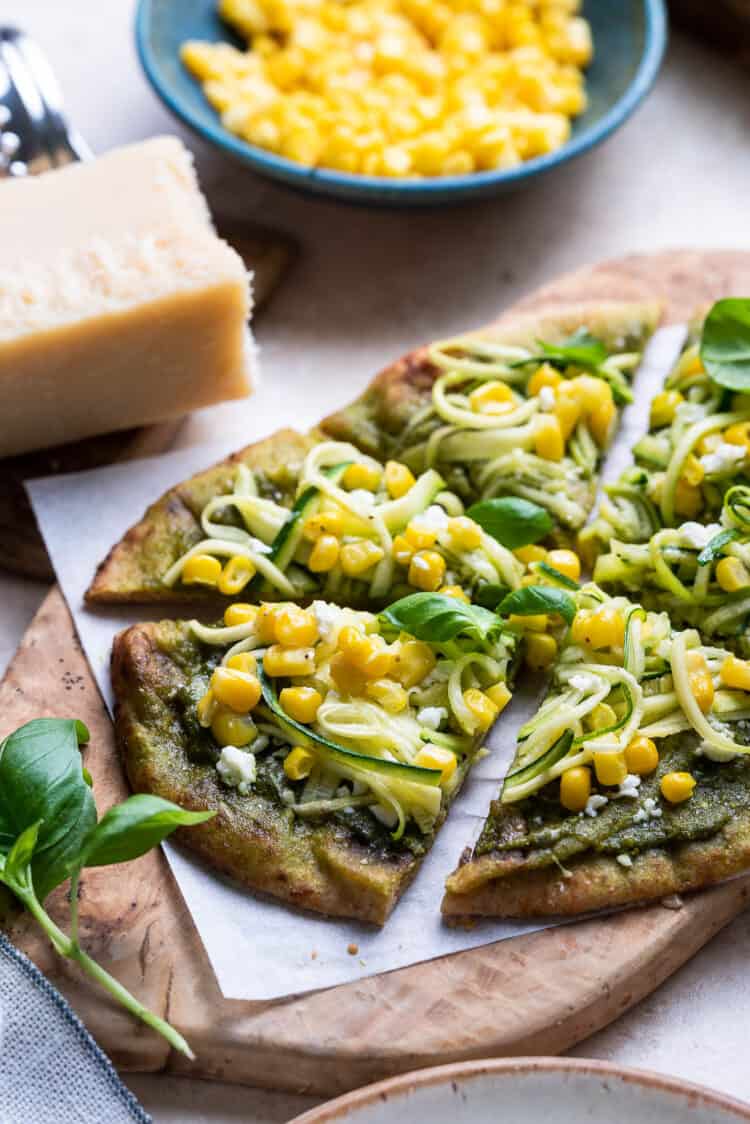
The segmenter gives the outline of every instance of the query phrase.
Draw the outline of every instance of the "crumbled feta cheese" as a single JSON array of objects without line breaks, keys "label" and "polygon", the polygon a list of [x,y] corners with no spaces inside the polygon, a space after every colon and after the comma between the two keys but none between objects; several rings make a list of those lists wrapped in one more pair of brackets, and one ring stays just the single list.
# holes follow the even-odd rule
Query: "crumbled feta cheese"
[{"label": "crumbled feta cheese", "polygon": [[573,674],[568,680],[568,684],[575,689],[584,692],[589,692],[598,689],[601,685],[601,681],[594,675],[584,673],[582,674]]},{"label": "crumbled feta cheese", "polygon": [[371,512],[375,505],[375,497],[373,493],[366,489],[354,489],[349,494],[349,498],[352,502],[353,507],[357,509],[360,514],[367,515]]},{"label": "crumbled feta cheese", "polygon": [[593,818],[597,816],[599,810],[608,804],[608,798],[598,794],[593,794],[588,799],[584,811],[586,815]]},{"label": "crumbled feta cheese", "polygon": [[662,817],[662,809],[658,805],[656,799],[647,796],[640,807],[638,808],[633,817],[633,822],[638,823],[653,818],[658,818]]},{"label": "crumbled feta cheese", "polygon": [[543,412],[551,412],[555,409],[556,401],[554,390],[551,386],[543,386],[540,391],[538,396],[540,408]]},{"label": "crumbled feta cheese", "polygon": [[246,795],[256,778],[256,761],[253,754],[232,745],[223,746],[216,768],[224,784],[230,787],[236,788],[241,795]]},{"label": "crumbled feta cheese", "polygon": [[695,522],[685,522],[680,529],[680,536],[683,544],[694,549],[701,550],[709,543],[722,528],[719,524],[710,524],[705,526]]},{"label": "crumbled feta cheese", "polygon": [[438,731],[442,723],[448,716],[448,710],[443,707],[428,706],[419,710],[416,717],[418,722],[422,725],[430,729]]},{"label": "crumbled feta cheese", "polygon": [[736,465],[746,457],[746,451],[744,446],[721,442],[716,449],[702,456],[700,460],[706,475],[717,475],[731,471]]},{"label": "crumbled feta cheese", "polygon": [[340,622],[342,617],[342,609],[323,601],[317,600],[313,602],[311,607],[317,621],[320,637],[324,640],[328,639],[331,633]]},{"label": "crumbled feta cheese", "polygon": [[690,424],[703,419],[706,415],[706,408],[698,403],[684,402],[678,405],[675,411],[675,419],[679,422],[685,424]]},{"label": "crumbled feta cheese", "polygon": [[433,504],[422,513],[414,517],[412,523],[419,529],[429,530],[438,532],[447,528],[449,517],[443,508],[436,504]]},{"label": "crumbled feta cheese", "polygon": [[628,854],[623,853],[616,856],[616,861],[622,866],[626,868],[632,867],[633,863],[632,859]]},{"label": "crumbled feta cheese", "polygon": [[641,777],[635,774],[627,774],[625,780],[619,785],[617,797],[634,798],[638,798],[638,790],[641,783]]}]

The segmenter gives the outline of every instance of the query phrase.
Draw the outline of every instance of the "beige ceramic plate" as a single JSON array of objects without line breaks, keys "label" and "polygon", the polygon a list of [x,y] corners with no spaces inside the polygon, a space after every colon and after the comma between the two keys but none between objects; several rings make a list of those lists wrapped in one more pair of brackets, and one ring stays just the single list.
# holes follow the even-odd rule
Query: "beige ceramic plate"
[{"label": "beige ceramic plate", "polygon": [[372,1085],[329,1102],[299,1117],[292,1124],[490,1124],[584,1124],[587,1120],[601,1124],[731,1124],[746,1124],[750,1119],[750,1107],[703,1088],[646,1071],[622,1069],[605,1063],[584,1060],[549,1058],[483,1060],[424,1070]]}]

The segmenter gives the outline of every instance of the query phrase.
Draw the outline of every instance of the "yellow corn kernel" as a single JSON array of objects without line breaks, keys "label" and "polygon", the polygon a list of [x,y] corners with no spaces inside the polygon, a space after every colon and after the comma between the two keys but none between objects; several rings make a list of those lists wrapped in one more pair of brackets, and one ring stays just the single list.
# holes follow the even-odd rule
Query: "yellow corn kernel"
[{"label": "yellow corn kernel", "polygon": [[211,679],[211,689],[217,702],[238,713],[244,713],[252,709],[259,701],[261,694],[260,684],[256,676],[241,670],[233,669],[226,666],[219,666],[213,673]]},{"label": "yellow corn kernel", "polygon": [[315,651],[313,647],[293,648],[285,647],[279,644],[274,644],[264,653],[263,666],[266,674],[273,677],[295,677],[311,675],[315,670]]},{"label": "yellow corn kernel", "polygon": [[505,681],[499,681],[485,689],[485,694],[497,708],[499,714],[507,705],[513,696]]},{"label": "yellow corn kernel", "polygon": [[240,652],[231,656],[227,661],[225,666],[230,669],[243,672],[250,675],[255,675],[257,671],[257,663],[255,655],[251,652]]},{"label": "yellow corn kernel", "polygon": [[625,750],[625,757],[628,773],[645,776],[654,772],[659,762],[659,754],[655,743],[648,737],[641,735],[636,735],[629,743]]},{"label": "yellow corn kernel", "polygon": [[624,781],[628,771],[624,752],[620,751],[614,752],[594,752],[594,767],[597,780],[602,785],[619,785]]},{"label": "yellow corn kernel", "polygon": [[362,576],[384,557],[383,549],[370,540],[359,540],[352,543],[348,543],[342,546],[340,554],[340,563],[342,571],[346,576],[353,577]]},{"label": "yellow corn kernel", "polygon": [[[543,633],[547,631],[549,624],[549,617],[545,614],[521,615],[511,614],[508,618],[508,623],[511,627],[521,631]],[[538,584],[538,580],[534,578],[534,584]]]},{"label": "yellow corn kernel", "polygon": [[398,565],[408,566],[413,555],[414,551],[407,538],[403,535],[396,535],[393,540],[392,547],[392,556]]},{"label": "yellow corn kernel", "polygon": [[478,549],[482,540],[482,529],[475,521],[465,516],[460,516],[449,519],[447,529],[450,542],[454,550],[464,551]]},{"label": "yellow corn kernel", "polygon": [[210,688],[202,697],[197,704],[196,708],[196,712],[199,724],[204,728],[209,728],[216,710],[216,701]]},{"label": "yellow corn kernel", "polygon": [[560,802],[564,808],[572,812],[581,812],[585,808],[591,792],[591,772],[589,768],[584,766],[577,766],[566,770],[560,777]]},{"label": "yellow corn kernel", "polygon": [[399,684],[388,678],[380,678],[366,684],[366,694],[376,702],[389,713],[394,714],[399,713],[405,709],[408,703],[408,695],[405,689]]},{"label": "yellow corn kernel", "polygon": [[354,666],[346,652],[339,651],[334,654],[330,662],[330,673],[336,688],[344,695],[362,695],[367,685],[367,679],[363,672]]},{"label": "yellow corn kernel", "polygon": [[397,680],[407,690],[417,685],[434,669],[436,662],[436,657],[431,648],[424,642],[413,639],[402,641],[397,645],[394,655],[391,677]]},{"label": "yellow corn kernel", "polygon": [[463,692],[463,701],[475,719],[478,730],[485,731],[492,725],[499,712],[498,706],[483,692],[476,688],[469,688]]},{"label": "yellow corn kernel", "polygon": [[750,573],[739,559],[731,556],[721,558],[717,564],[715,574],[719,586],[726,592],[734,592],[746,588],[750,583]]},{"label": "yellow corn kernel", "polygon": [[426,549],[434,545],[437,540],[437,533],[434,529],[420,525],[418,521],[411,521],[405,529],[404,536],[413,551]]},{"label": "yellow corn kernel", "polygon": [[524,654],[525,663],[532,670],[541,670],[550,666],[557,654],[558,648],[557,643],[554,637],[543,633],[531,633],[526,636]]},{"label": "yellow corn kernel", "polygon": [[359,628],[353,625],[345,625],[338,633],[337,642],[339,650],[347,655],[355,666],[369,654],[370,648],[370,638]]},{"label": "yellow corn kernel", "polygon": [[682,468],[681,477],[688,485],[695,486],[699,485],[703,480],[705,475],[705,471],[701,462],[692,452],[686,459]]},{"label": "yellow corn kernel", "polygon": [[279,605],[265,603],[258,607],[255,626],[258,638],[262,644],[272,644],[276,639],[276,615],[280,607]]},{"label": "yellow corn kernel", "polygon": [[537,415],[534,431],[534,448],[537,455],[546,460],[558,461],[562,459],[565,450],[563,434],[560,422],[554,414]]},{"label": "yellow corn kernel", "polygon": [[[750,454],[750,422],[740,422],[729,426],[723,433],[722,438],[724,442],[742,447]],[[746,407],[747,401],[742,406]]]},{"label": "yellow corn kernel", "polygon": [[254,576],[257,569],[251,560],[240,555],[236,555],[229,559],[222,570],[217,583],[219,592],[228,596],[234,596],[241,592]]},{"label": "yellow corn kernel", "polygon": [[601,449],[606,448],[609,443],[617,413],[615,405],[610,393],[609,398],[590,412],[588,419],[588,427],[593,438]]},{"label": "yellow corn kernel", "polygon": [[574,643],[588,646],[596,650],[609,647],[617,647],[622,646],[624,639],[624,621],[620,612],[612,607],[605,606],[591,613],[577,613],[573,621],[571,635]]},{"label": "yellow corn kernel", "polygon": [[661,777],[660,788],[662,794],[671,804],[681,803],[689,799],[692,795],[697,783],[694,777],[688,772],[670,772]]},{"label": "yellow corn kernel", "polygon": [[413,761],[416,766],[441,771],[441,783],[443,784],[450,780],[457,768],[457,757],[451,750],[434,745],[425,745],[417,754]]},{"label": "yellow corn kernel", "polygon": [[434,592],[442,584],[446,570],[446,563],[444,558],[435,551],[420,551],[413,556],[409,566],[408,577],[408,583],[423,591]]},{"label": "yellow corn kernel", "polygon": [[527,395],[530,397],[537,396],[543,387],[555,388],[564,380],[559,372],[549,364],[543,363],[531,376],[527,385]]},{"label": "yellow corn kernel", "polygon": [[345,523],[345,517],[343,512],[338,509],[314,514],[308,517],[305,521],[303,529],[303,535],[309,541],[314,541],[325,535],[339,537],[343,534]]},{"label": "yellow corn kernel", "polygon": [[499,414],[509,412],[514,406],[514,396],[510,387],[505,383],[493,380],[483,384],[469,394],[469,401],[472,411],[480,413]]},{"label": "yellow corn kernel", "polygon": [[409,491],[415,482],[415,477],[409,468],[405,465],[395,461],[388,461],[385,467],[384,478],[387,491],[392,498],[399,498]]},{"label": "yellow corn kernel", "polygon": [[253,742],[257,734],[257,730],[250,716],[238,714],[229,709],[221,708],[216,711],[211,722],[212,733],[219,746],[232,745],[240,748]]},{"label": "yellow corn kernel", "polygon": [[570,550],[562,549],[550,550],[545,559],[548,564],[559,572],[573,581],[578,581],[581,574],[581,564],[580,559],[576,553]]},{"label": "yellow corn kernel", "polygon": [[224,624],[228,627],[232,627],[240,625],[251,625],[255,620],[258,614],[258,607],[245,603],[238,603],[228,606],[224,613]]},{"label": "yellow corn kernel", "polygon": [[309,557],[307,565],[312,573],[326,573],[333,569],[339,559],[340,549],[340,542],[335,536],[328,534],[323,534],[315,541]]},{"label": "yellow corn kernel", "polygon": [[469,604],[470,599],[460,585],[446,585],[441,587],[438,591],[440,595],[451,597]]},{"label": "yellow corn kernel", "polygon": [[723,662],[720,671],[721,679],[727,687],[750,692],[750,662],[739,659],[732,655],[728,655]]},{"label": "yellow corn kernel", "polygon": [[308,686],[298,686],[283,688],[278,697],[282,708],[291,718],[300,723],[310,723],[314,721],[318,710],[323,701],[321,695],[315,688]]},{"label": "yellow corn kernel", "polygon": [[703,495],[700,487],[688,484],[683,476],[678,480],[675,490],[674,506],[676,514],[689,518],[695,518],[703,508]]},{"label": "yellow corn kernel", "polygon": [[513,552],[517,559],[527,566],[534,562],[541,561],[545,561],[547,557],[547,550],[540,546],[534,544],[516,548]]},{"label": "yellow corn kernel", "polygon": [[345,653],[350,663],[369,679],[377,679],[386,676],[390,671],[393,661],[393,654],[388,648],[383,638],[378,635],[366,636],[353,626],[346,626],[340,631],[338,641],[340,650]]},{"label": "yellow corn kernel", "polygon": [[222,566],[220,560],[208,554],[196,554],[186,560],[181,573],[181,581],[186,585],[202,585],[208,587],[216,587],[222,572]]},{"label": "yellow corn kernel", "polygon": [[353,463],[345,470],[342,481],[344,487],[350,490],[361,489],[376,491],[382,478],[382,470],[374,465],[362,463]]},{"label": "yellow corn kernel", "polygon": [[295,648],[308,648],[317,641],[319,634],[317,620],[314,614],[295,605],[289,604],[279,608],[275,617],[275,637],[278,643],[286,647]]},{"label": "yellow corn kernel", "polygon": [[569,438],[581,418],[582,408],[580,401],[571,395],[569,391],[570,383],[563,383],[558,389],[553,415],[556,417],[565,441]]},{"label": "yellow corn kernel", "polygon": [[689,672],[689,681],[690,689],[699,707],[703,713],[708,713],[711,709],[714,699],[714,687],[712,678],[707,668]]},{"label": "yellow corn kernel", "polygon": [[314,753],[305,747],[296,746],[285,757],[283,764],[284,773],[291,781],[299,781],[309,776],[315,764],[316,760]]},{"label": "yellow corn kernel", "polygon": [[660,428],[671,424],[674,419],[677,407],[684,401],[683,395],[678,390],[664,390],[656,395],[652,401],[650,411],[650,428]]},{"label": "yellow corn kernel", "polygon": [[587,717],[587,725],[590,730],[594,731],[603,730],[612,727],[617,721],[617,717],[615,712],[609,704],[603,702],[596,705]]}]

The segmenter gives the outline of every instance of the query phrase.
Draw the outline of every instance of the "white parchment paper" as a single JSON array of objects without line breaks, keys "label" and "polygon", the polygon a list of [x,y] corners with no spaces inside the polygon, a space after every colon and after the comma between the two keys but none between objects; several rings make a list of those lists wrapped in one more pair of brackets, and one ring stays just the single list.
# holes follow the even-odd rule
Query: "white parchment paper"
[{"label": "white parchment paper", "polygon": [[[230,999],[267,1000],[335,985],[515,936],[544,926],[489,921],[469,930],[450,928],[441,922],[439,910],[445,877],[455,867],[463,849],[475,840],[512,756],[517,728],[536,707],[538,686],[520,682],[517,693],[487,742],[493,752],[475,767],[419,873],[383,929],[315,917],[257,897],[213,874],[177,846],[167,845],[165,851],[209,956],[223,994]],[[165,614],[132,607],[102,611],[86,608],[82,600],[97,563],[162,491],[233,451],[219,443],[96,471],[34,481],[29,487],[35,513],[86,654],[107,706],[112,708],[109,662],[113,634],[127,624]],[[646,430],[649,402],[681,346],[685,328],[671,327],[655,333],[636,381],[636,402],[625,410],[620,435],[608,458],[604,479],[611,482],[628,462],[633,443]],[[248,443],[287,423],[288,411],[280,402],[278,419],[263,418],[263,431],[247,433]]]}]

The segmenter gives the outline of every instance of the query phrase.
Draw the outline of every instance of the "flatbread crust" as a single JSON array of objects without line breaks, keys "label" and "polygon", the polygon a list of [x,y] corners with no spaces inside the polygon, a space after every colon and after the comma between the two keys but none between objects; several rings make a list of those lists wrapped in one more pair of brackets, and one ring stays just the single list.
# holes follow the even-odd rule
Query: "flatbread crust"
[{"label": "flatbread crust", "polygon": [[277,484],[281,502],[286,498],[291,507],[297,477],[305,457],[320,437],[299,434],[292,429],[282,429],[263,440],[245,447],[231,456],[169,490],[148,508],[142,520],[129,529],[99,566],[85,597],[89,603],[150,602],[182,604],[198,600],[217,603],[227,600],[211,590],[170,589],[162,584],[161,577],[180,556],[205,537],[200,526],[201,512],[212,497],[232,490],[235,467],[241,463],[261,473]]},{"label": "flatbread crust", "polygon": [[[384,462],[396,447],[399,433],[414,411],[429,397],[437,372],[424,347],[404,357],[377,376],[360,398],[343,410],[326,418],[318,429],[305,436],[287,428],[243,450],[168,491],[148,509],[143,519],[131,528],[100,565],[85,597],[89,603],[152,602],[181,604],[198,600],[218,604],[224,601],[215,591],[164,587],[160,579],[169,566],[203,537],[199,522],[202,509],[211,497],[231,490],[233,470],[238,461],[281,481],[282,502],[293,503],[292,481],[310,448],[319,440],[333,438],[350,442]],[[560,342],[578,328],[586,327],[610,346],[641,349],[660,319],[661,307],[657,302],[626,303],[600,302],[595,305],[581,303],[565,305],[544,314],[511,314],[489,329],[471,334],[511,344],[533,346],[537,341]],[[590,502],[595,501],[595,483],[591,481]]]},{"label": "flatbread crust", "polygon": [[632,856],[632,867],[624,867],[613,857],[588,855],[570,864],[566,875],[556,867],[528,870],[521,854],[486,854],[474,859],[467,850],[458,869],[447,878],[442,913],[453,917],[483,916],[509,918],[526,918],[579,915],[595,911],[639,904],[707,887],[750,869],[750,812],[741,812],[710,839],[673,845],[668,848],[656,847]]},{"label": "flatbread crust", "polygon": [[[415,410],[423,406],[440,371],[429,359],[429,346],[414,351],[382,371],[354,403],[322,420],[320,427],[325,434],[337,440],[350,441],[371,455],[385,460],[397,450],[399,435]],[[579,328],[586,328],[611,348],[640,350],[657,326],[662,313],[662,306],[658,301],[630,302],[601,301],[596,303],[579,302],[557,306],[544,313],[509,313],[488,328],[465,334],[465,338],[489,339],[506,345],[533,347],[541,340],[548,343],[561,343]]]},{"label": "flatbread crust", "polygon": [[[111,674],[116,697],[115,726],[118,747],[133,791],[158,795],[190,810],[215,810],[213,820],[176,832],[177,838],[214,868],[254,890],[300,908],[382,925],[419,867],[422,858],[395,844],[386,849],[365,844],[345,828],[331,823],[304,823],[277,801],[253,791],[244,797],[219,782],[214,765],[190,760],[187,731],[181,717],[179,690],[188,683],[186,656],[192,659],[198,650],[184,623],[164,621],[135,625],[115,637]],[[444,809],[435,830],[444,820]]]}]

